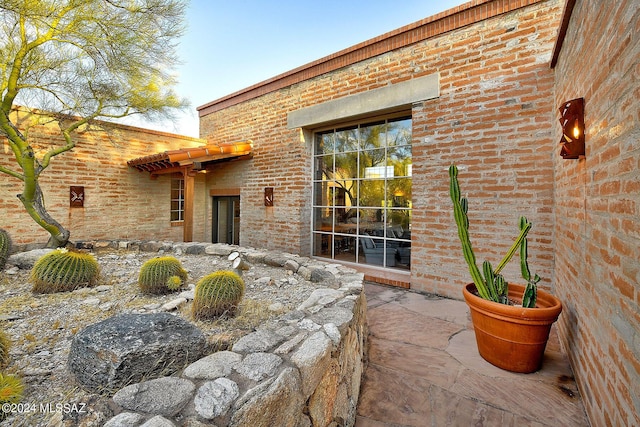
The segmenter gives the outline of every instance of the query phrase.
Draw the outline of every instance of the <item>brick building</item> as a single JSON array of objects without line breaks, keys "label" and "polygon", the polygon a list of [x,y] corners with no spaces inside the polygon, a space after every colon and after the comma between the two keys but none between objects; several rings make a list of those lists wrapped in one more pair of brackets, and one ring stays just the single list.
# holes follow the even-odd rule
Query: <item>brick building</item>
[{"label": "brick building", "polygon": [[[529,264],[543,279],[541,285],[558,295],[565,305],[558,325],[593,425],[640,425],[640,199],[639,86],[640,73],[639,8],[634,0],[476,0],[362,43],[199,107],[201,140],[123,127],[120,143],[112,146],[90,136],[49,173],[45,189],[53,215],[67,219],[73,239],[126,238],[219,241],[315,256],[359,268],[375,280],[461,299],[461,285],[469,280],[458,241],[449,198],[447,167],[454,161],[459,167],[463,195],[468,195],[471,236],[478,258],[498,261],[516,236],[520,214],[532,221]],[[586,154],[578,159],[561,157],[559,106],[575,98],[585,98]],[[23,243],[47,239],[27,219],[11,232]],[[88,196],[83,211],[68,207],[68,185],[84,185]],[[0,183],[0,202],[13,206],[7,214],[12,219],[19,210],[13,183]],[[519,266],[515,262],[504,271],[507,280],[519,278]]]},{"label": "brick building", "polygon": [[[170,221],[171,207],[169,200],[171,184],[171,175],[163,175],[153,181],[133,168],[127,167],[127,161],[157,151],[175,150],[180,148],[204,146],[206,142],[200,139],[147,130],[128,126],[111,124],[103,128],[86,129],[73,135],[76,145],[74,149],[52,158],[50,165],[42,174],[39,181],[42,188],[48,213],[71,232],[71,241],[114,238],[129,239],[183,240],[182,222]],[[20,247],[43,246],[50,236],[30,218],[16,195],[22,191],[21,182],[1,172],[0,177],[0,226],[9,232],[14,243]],[[29,127],[29,141],[39,156],[45,149],[55,145],[64,146],[65,142],[56,123],[49,121]],[[0,165],[12,170],[19,169],[7,142],[3,141],[0,153]],[[83,188],[82,207],[71,207],[72,191],[78,187]],[[20,110],[14,113],[27,117],[26,111]]]}]

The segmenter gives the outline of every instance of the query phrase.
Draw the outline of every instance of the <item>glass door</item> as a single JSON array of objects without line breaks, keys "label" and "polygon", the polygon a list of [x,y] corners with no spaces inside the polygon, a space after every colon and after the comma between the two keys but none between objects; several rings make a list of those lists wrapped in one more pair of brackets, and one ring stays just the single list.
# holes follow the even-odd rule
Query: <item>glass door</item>
[{"label": "glass door", "polygon": [[239,245],[240,204],[240,196],[213,196],[212,235],[212,243],[223,243]]}]

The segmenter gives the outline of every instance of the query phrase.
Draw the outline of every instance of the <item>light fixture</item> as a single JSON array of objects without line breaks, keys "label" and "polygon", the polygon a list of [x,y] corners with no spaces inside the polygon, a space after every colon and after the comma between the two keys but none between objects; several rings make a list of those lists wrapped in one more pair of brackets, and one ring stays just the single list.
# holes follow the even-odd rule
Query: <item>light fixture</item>
[{"label": "light fixture", "polygon": [[563,159],[577,159],[585,156],[585,135],[584,112],[584,98],[578,98],[564,103],[559,109],[560,113],[560,121],[562,128],[562,137],[560,141],[562,148],[560,154]]}]

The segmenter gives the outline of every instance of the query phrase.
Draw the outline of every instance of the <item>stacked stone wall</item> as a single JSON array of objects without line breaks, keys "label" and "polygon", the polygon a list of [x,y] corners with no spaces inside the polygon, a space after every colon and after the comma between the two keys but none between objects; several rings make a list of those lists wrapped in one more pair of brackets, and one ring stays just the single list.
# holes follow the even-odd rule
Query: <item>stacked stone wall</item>
[{"label": "stacked stone wall", "polygon": [[367,305],[363,289],[363,275],[349,268],[294,255],[219,244],[126,241],[114,242],[82,242],[82,247],[151,250],[160,248],[167,253],[183,253],[200,254],[204,257],[225,257],[236,251],[255,268],[264,265],[282,268],[315,283],[317,287],[306,300],[294,310],[264,324],[255,331],[241,338],[228,350],[213,353],[189,365],[178,375],[157,378],[130,385],[116,392],[113,398],[117,414],[105,423],[105,427],[151,425],[282,426],[354,426],[361,381],[365,367],[368,330],[366,312]]}]

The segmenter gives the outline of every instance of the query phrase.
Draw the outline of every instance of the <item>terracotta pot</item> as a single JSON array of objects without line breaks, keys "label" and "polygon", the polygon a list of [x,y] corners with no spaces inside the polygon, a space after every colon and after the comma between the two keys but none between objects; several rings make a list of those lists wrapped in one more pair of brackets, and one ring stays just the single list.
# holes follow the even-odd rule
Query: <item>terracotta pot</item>
[{"label": "terracotta pot", "polygon": [[[476,290],[475,284],[470,283],[463,290],[464,298],[470,308],[478,349],[481,356],[490,363],[505,370],[522,373],[530,373],[539,370],[542,364],[543,357],[552,324],[556,321],[562,309],[562,305],[559,299],[548,293],[539,289],[538,291],[536,308],[526,308],[496,303],[481,298],[475,294]],[[509,284],[509,298],[520,303],[525,286]]]}]

